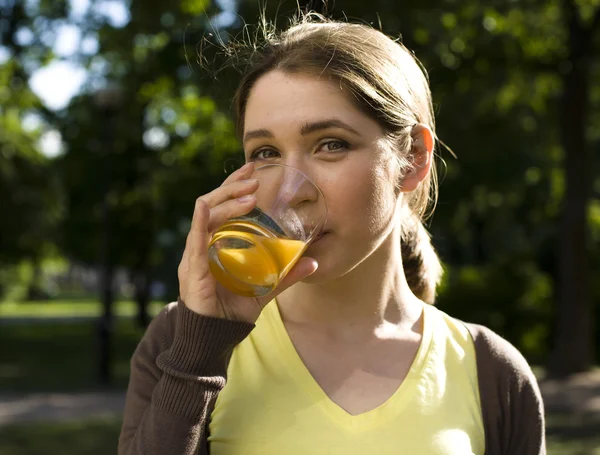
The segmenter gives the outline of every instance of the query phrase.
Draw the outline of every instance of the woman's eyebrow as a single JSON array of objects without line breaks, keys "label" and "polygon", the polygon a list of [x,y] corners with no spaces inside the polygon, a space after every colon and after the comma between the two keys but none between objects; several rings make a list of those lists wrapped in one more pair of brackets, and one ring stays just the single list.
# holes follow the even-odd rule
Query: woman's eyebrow
[{"label": "woman's eyebrow", "polygon": [[[341,120],[333,118],[335,119],[329,119],[307,123],[303,124],[300,130],[301,135],[308,135],[317,131],[330,128],[339,128],[344,129],[359,136],[361,134],[355,129]],[[252,139],[259,138],[274,138],[274,134],[270,130],[263,128],[260,129],[252,130],[245,133],[243,139],[244,143]]]},{"label": "woman's eyebrow", "polygon": [[307,135],[320,130],[331,128],[341,128],[360,136],[360,133],[355,129],[341,120],[333,118],[320,121],[312,122],[307,122],[301,127],[300,132],[303,135]]},{"label": "woman's eyebrow", "polygon": [[274,136],[272,132],[270,130],[262,128],[263,129],[258,129],[249,131],[244,134],[243,141],[244,143],[250,140],[250,139],[259,138],[273,138]]}]

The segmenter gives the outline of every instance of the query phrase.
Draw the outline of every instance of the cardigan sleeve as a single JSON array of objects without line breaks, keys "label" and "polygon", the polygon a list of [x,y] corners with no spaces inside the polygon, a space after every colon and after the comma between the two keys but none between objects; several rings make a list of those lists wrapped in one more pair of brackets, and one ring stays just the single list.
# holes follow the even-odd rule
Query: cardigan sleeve
[{"label": "cardigan sleeve", "polygon": [[544,411],[543,402],[536,378],[524,357],[513,345],[486,327],[473,324],[466,324],[472,336],[476,350],[478,379],[485,433],[486,455],[546,455]]},{"label": "cardigan sleeve", "polygon": [[127,393],[123,424],[119,440],[118,455],[189,455],[207,453],[207,428],[211,409],[218,394],[225,384],[227,365],[232,349],[249,334],[255,325],[197,315],[180,302],[168,306],[152,321],[131,359],[131,372]]}]

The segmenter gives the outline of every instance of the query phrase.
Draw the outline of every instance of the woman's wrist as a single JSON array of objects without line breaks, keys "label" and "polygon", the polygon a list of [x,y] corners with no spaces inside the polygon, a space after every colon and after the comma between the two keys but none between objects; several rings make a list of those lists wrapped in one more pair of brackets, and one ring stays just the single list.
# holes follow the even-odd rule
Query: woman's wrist
[{"label": "woman's wrist", "polygon": [[180,299],[178,302],[177,321],[174,335],[173,344],[162,359],[163,366],[168,369],[178,370],[182,373],[207,375],[220,373],[225,366],[223,360],[234,347],[247,337],[254,327],[254,324],[199,314],[189,309]]}]

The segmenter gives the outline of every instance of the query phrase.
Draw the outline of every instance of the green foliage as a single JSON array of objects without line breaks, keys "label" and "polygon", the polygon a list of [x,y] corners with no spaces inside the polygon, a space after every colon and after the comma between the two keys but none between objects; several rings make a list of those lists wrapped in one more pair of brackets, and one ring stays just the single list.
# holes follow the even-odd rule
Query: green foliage
[{"label": "green foliage", "polygon": [[514,255],[505,258],[502,262],[479,266],[464,266],[450,269],[443,291],[437,300],[437,306],[442,310],[463,320],[483,324],[515,343],[532,363],[540,363],[547,357],[551,334],[549,330],[551,326],[553,285],[551,278],[547,275],[539,272],[530,258]]},{"label": "green foliage", "polygon": [[0,268],[0,288],[2,292],[0,295],[0,316],[6,308],[6,302],[20,302],[30,298],[30,291],[34,289],[42,296],[54,297],[58,291],[56,283],[52,281],[50,277],[54,277],[67,271],[68,265],[67,260],[59,255],[54,246],[50,245],[44,251],[44,256],[39,255],[35,255],[34,259],[23,259],[19,262],[13,265]]},{"label": "green foliage", "polygon": [[[13,57],[0,64],[0,214],[0,269],[12,267],[24,258],[39,258],[48,249],[61,215],[59,182],[49,173],[50,165],[47,159],[40,154],[36,144],[44,129],[25,129],[23,125],[24,119],[44,109],[27,84],[28,74],[26,68],[37,59],[42,63],[49,53],[34,42],[27,50],[15,41],[16,30],[26,16],[22,4],[16,1],[11,10],[12,15],[1,16],[0,29],[7,39],[2,39],[2,49]],[[0,279],[0,297],[3,293],[3,283]]]},{"label": "green foliage", "polygon": [[[187,40],[203,33],[204,24],[196,18],[197,10],[210,12],[209,3],[193,1],[183,4],[180,10],[157,5],[153,8],[141,7],[135,1],[131,6],[132,21],[120,30],[103,25],[99,33],[100,56],[108,65],[108,73],[104,76],[118,85],[114,106],[99,107],[95,93],[85,93],[73,100],[63,116],[55,120],[65,142],[66,153],[54,163],[65,187],[67,216],[61,227],[60,246],[70,257],[87,264],[97,263],[106,246],[102,239],[109,219],[110,242],[109,247],[113,265],[148,270],[168,262],[170,270],[176,270],[182,240],[186,234],[179,229],[191,216],[195,198],[212,189],[223,180],[222,162],[239,150],[232,123],[228,116],[219,110],[186,61]],[[88,60],[90,71],[99,57],[95,56]]]},{"label": "green foliage", "polygon": [[210,2],[206,0],[183,0],[181,3],[181,8],[182,12],[187,14],[194,15],[200,15],[206,12]]},{"label": "green foliage", "polygon": [[0,267],[13,265],[24,257],[39,257],[47,247],[47,243],[61,216],[58,181],[49,173],[50,164],[34,147],[35,135],[22,131],[21,120],[24,109],[17,106],[11,106],[9,101],[0,110],[4,110],[4,115],[0,116],[0,213],[4,214],[0,219]]}]

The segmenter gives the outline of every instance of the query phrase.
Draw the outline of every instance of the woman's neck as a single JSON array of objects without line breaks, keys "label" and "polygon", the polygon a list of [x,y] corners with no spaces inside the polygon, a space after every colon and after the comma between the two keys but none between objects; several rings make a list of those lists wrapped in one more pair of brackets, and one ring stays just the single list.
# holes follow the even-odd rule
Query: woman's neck
[{"label": "woman's neck", "polygon": [[412,330],[421,315],[423,303],[412,293],[406,280],[402,264],[400,240],[400,228],[392,231],[374,253],[350,272],[334,281],[322,284],[314,284],[298,283],[280,295],[277,299],[284,322],[327,331],[333,336],[352,341],[372,338],[382,331],[388,331],[392,325],[396,330]]}]

